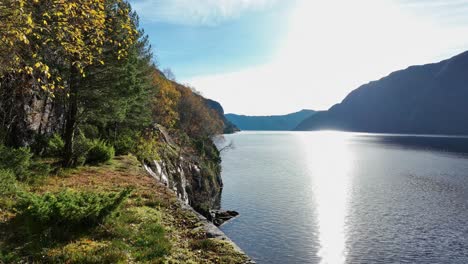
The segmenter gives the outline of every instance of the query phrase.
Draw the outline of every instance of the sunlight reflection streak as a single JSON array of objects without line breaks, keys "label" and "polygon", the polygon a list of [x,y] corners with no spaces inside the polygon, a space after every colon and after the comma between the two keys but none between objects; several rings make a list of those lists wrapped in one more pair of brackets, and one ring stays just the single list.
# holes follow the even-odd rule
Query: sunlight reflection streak
[{"label": "sunlight reflection streak", "polygon": [[344,263],[346,259],[346,226],[345,224],[349,197],[350,181],[352,173],[352,156],[346,139],[347,135],[343,133],[335,132],[318,132],[314,133],[304,133],[301,138],[307,165],[313,184],[313,196],[315,200],[319,233],[320,248],[318,255],[321,259],[321,263]]}]

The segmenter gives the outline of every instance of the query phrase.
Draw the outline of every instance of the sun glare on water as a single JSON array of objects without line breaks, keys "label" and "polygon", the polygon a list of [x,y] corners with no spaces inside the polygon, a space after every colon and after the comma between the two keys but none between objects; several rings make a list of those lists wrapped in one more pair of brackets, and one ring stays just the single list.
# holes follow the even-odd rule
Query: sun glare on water
[{"label": "sun glare on water", "polygon": [[301,138],[304,154],[308,168],[309,174],[312,180],[314,203],[316,207],[320,247],[318,254],[321,259],[321,263],[333,264],[344,263],[346,259],[346,218],[349,199],[349,192],[353,167],[352,158],[347,139],[349,135],[337,132],[319,132],[315,133],[303,133]]}]

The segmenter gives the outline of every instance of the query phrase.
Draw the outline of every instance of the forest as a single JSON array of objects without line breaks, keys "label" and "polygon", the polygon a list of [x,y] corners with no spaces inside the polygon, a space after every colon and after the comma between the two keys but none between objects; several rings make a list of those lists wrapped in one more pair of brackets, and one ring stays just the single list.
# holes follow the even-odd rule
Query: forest
[{"label": "forest", "polygon": [[[1,0],[0,5],[0,236],[0,263],[27,262],[107,263],[141,261],[157,262],[186,246],[191,251],[213,244],[208,240],[181,246],[168,238],[164,226],[174,225],[181,217],[172,203],[162,202],[164,196],[171,201],[171,196],[160,190],[161,198],[149,193],[148,186],[153,185],[140,173],[128,172],[133,178],[110,183],[132,169],[162,158],[162,149],[167,152],[168,144],[162,140],[157,127],[163,127],[173,140],[171,157],[184,155],[198,161],[206,171],[219,172],[219,154],[212,141],[212,137],[223,132],[224,123],[220,114],[208,106],[205,98],[189,87],[176,82],[170,71],[163,72],[159,69],[147,36],[139,24],[139,19],[128,2],[121,0]],[[138,231],[128,229],[136,224]],[[191,257],[188,252],[178,256]],[[191,221],[182,220],[186,226]],[[190,239],[199,239],[191,234]]]}]

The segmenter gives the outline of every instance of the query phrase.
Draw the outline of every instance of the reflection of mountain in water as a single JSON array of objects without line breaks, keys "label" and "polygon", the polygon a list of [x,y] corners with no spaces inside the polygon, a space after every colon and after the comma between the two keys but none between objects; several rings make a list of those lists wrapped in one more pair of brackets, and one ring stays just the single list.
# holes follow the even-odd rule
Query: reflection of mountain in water
[{"label": "reflection of mountain in water", "polygon": [[434,136],[427,136],[405,135],[384,135],[380,136],[372,135],[359,135],[355,140],[363,143],[367,143],[365,142],[380,144],[398,147],[407,149],[432,150],[444,152],[449,152],[463,154],[468,154],[468,137]]}]

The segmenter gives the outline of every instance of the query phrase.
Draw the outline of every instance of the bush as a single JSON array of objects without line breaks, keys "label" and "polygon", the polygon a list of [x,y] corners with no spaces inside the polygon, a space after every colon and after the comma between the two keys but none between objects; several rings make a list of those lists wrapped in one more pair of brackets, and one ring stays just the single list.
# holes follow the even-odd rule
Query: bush
[{"label": "bush", "polygon": [[[73,163],[72,161],[73,166],[81,166],[85,164],[97,164],[101,163],[106,162],[113,158],[115,154],[114,148],[103,141],[97,139],[93,140],[87,139],[83,133],[79,132],[74,138],[73,147]],[[64,146],[63,142],[59,136],[54,136],[51,142],[51,146],[57,146],[57,148],[50,147],[51,152],[57,154],[62,152],[58,152],[58,150],[63,150]],[[52,150],[57,150],[56,152]]]},{"label": "bush", "polygon": [[85,137],[83,133],[79,133],[75,136],[74,140],[73,157],[73,165],[76,166],[80,166],[85,164],[89,150],[93,147],[93,142]]},{"label": "bush", "polygon": [[49,141],[49,137],[47,135],[41,134],[35,134],[34,137],[34,139],[31,145],[31,151],[35,154],[40,155],[44,154],[45,151],[47,151]]},{"label": "bush", "polygon": [[1,170],[0,171],[0,195],[2,199],[8,196],[10,196],[16,193],[17,187],[17,183],[16,178],[13,172],[9,170],[5,170],[3,169]]},{"label": "bush", "polygon": [[[12,211],[14,207],[16,199],[16,195],[19,191],[19,186],[16,177],[12,171],[8,170],[0,170],[0,213],[8,211]],[[1,257],[0,262],[1,264]]]},{"label": "bush", "polygon": [[86,163],[91,164],[97,164],[106,162],[110,160],[114,157],[115,153],[114,147],[107,144],[104,141],[100,140],[92,140],[92,145],[87,154]]},{"label": "bush", "polygon": [[80,131],[84,134],[86,138],[94,139],[99,137],[99,130],[96,126],[88,124],[87,124],[80,126]]},{"label": "bush", "polygon": [[139,137],[137,143],[135,147],[134,153],[138,159],[139,160],[145,162],[151,162],[154,160],[158,159],[159,155],[158,152],[159,146],[159,142],[155,136],[151,133],[147,133],[147,134]]},{"label": "bush", "polygon": [[52,134],[54,135],[49,139],[47,149],[46,154],[53,157],[60,157],[63,155],[64,151],[64,142],[60,136],[61,135],[56,134]]},{"label": "bush", "polygon": [[12,171],[15,175],[18,180],[22,180],[26,179],[29,175],[29,168],[31,164],[31,159],[33,155],[28,148],[17,148],[19,149],[9,148],[4,146],[0,146],[0,169],[7,169]]},{"label": "bush", "polygon": [[136,142],[136,138],[137,140],[138,136],[136,133],[132,135],[133,134],[129,134],[125,133],[126,134],[120,134],[114,142],[114,146],[116,154],[117,155],[124,155],[129,154],[134,148],[135,150]]},{"label": "bush", "polygon": [[29,177],[28,179],[29,183],[31,183],[35,181],[44,177],[48,176],[52,170],[50,164],[45,163],[40,160],[34,160],[31,164],[29,168],[29,174],[34,176],[34,178]]},{"label": "bush", "polygon": [[47,193],[40,195],[29,193],[22,193],[16,207],[18,213],[22,218],[36,222],[43,226],[66,226],[71,227],[83,225],[89,226],[97,224],[114,211],[129,195],[132,190],[126,189],[116,193],[75,192],[77,191],[66,190],[55,194],[51,193]]}]

